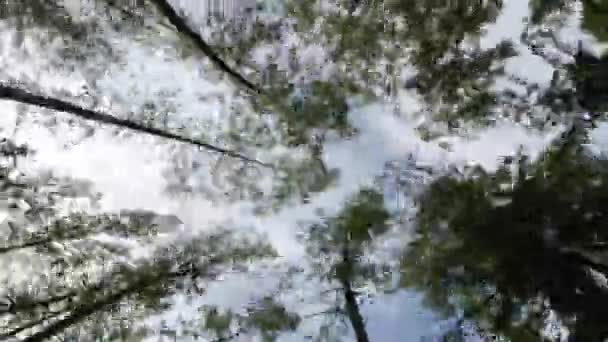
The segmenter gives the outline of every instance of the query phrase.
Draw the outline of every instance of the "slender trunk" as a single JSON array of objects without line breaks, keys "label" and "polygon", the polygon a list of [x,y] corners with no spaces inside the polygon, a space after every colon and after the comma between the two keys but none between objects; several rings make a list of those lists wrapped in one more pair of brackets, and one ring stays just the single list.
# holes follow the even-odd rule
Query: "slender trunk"
[{"label": "slender trunk", "polygon": [[349,255],[348,248],[345,246],[342,253],[343,260],[342,261],[342,266],[344,267],[342,275],[339,276],[339,280],[343,288],[346,305],[346,312],[353,328],[358,342],[368,342],[370,341],[367,333],[363,317],[361,314],[359,306],[357,302],[356,294],[352,288],[350,280],[353,271],[352,262]]},{"label": "slender trunk", "polygon": [[354,291],[352,289],[349,282],[345,282],[347,283],[343,283],[344,289],[344,294],[346,302],[346,311],[352,326],[355,332],[358,342],[369,342],[369,338],[366,329],[364,321],[359,309]]},{"label": "slender trunk", "polygon": [[235,80],[247,88],[255,93],[261,93],[261,90],[255,85],[249,81],[243,76],[229,66],[228,66],[226,62],[220,58],[210,45],[205,42],[202,37],[189,26],[184,18],[180,16],[169,2],[165,0],[154,0],[152,1],[160,11],[169,21],[175,27],[178,32],[186,36],[193,41],[200,50],[221,70],[227,73]]},{"label": "slender trunk", "polygon": [[121,119],[109,114],[87,109],[75,104],[58,99],[34,94],[22,89],[10,86],[0,85],[0,99],[5,99],[62,112],[68,113],[86,120],[112,125],[119,127],[146,134],[194,145],[202,149],[220,153],[231,157],[258,164],[267,167],[271,167],[270,165],[243,155],[235,151],[222,148],[209,144],[151,127],[148,127],[132,121]]}]

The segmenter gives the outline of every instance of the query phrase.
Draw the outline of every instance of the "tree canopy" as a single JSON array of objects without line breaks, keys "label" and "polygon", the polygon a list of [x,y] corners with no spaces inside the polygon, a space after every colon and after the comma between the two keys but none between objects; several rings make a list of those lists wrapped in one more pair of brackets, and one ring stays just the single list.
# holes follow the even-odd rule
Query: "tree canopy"
[{"label": "tree canopy", "polygon": [[[16,338],[21,341],[142,341],[157,338],[215,341],[370,341],[434,335],[443,341],[494,340],[523,341],[601,341],[608,338],[608,314],[605,212],[608,177],[605,155],[594,144],[608,107],[608,57],[591,51],[589,41],[604,42],[608,38],[605,1],[534,0],[528,1],[383,1],[329,0],[235,1],[101,0],[71,1],[33,0],[0,3],[0,98],[5,119],[0,120],[0,261],[5,271],[0,277],[0,339]],[[453,322],[436,332],[401,332],[394,337],[376,327],[388,317],[370,314],[376,299],[391,300],[412,292],[421,297],[415,307],[434,313],[433,322]],[[80,162],[62,158],[71,147],[95,140],[96,151],[85,151],[83,160],[112,144],[134,153],[125,158],[146,162],[124,167],[108,155],[98,167],[109,184],[123,176],[140,194],[123,185],[104,192],[100,183],[72,174]],[[483,134],[507,125],[526,137],[543,136],[544,146],[535,154],[522,148],[506,156],[492,150],[517,134],[498,135],[474,146]],[[162,204],[116,208],[110,195],[129,199],[149,196]],[[475,161],[477,154],[501,158],[496,169]],[[274,290],[257,289],[257,277],[265,279]],[[567,42],[560,33],[577,30],[575,42]],[[156,160],[137,159],[157,149]],[[51,156],[55,143],[65,145]]]}]

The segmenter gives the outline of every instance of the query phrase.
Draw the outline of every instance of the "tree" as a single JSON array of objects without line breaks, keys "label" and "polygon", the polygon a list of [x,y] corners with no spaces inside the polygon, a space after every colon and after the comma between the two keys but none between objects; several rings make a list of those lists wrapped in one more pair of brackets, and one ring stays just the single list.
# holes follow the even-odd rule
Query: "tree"
[{"label": "tree", "polygon": [[[249,237],[238,238],[224,228],[206,235],[192,237],[187,241],[176,240],[156,246],[152,243],[159,232],[173,227],[160,227],[144,220],[136,213],[90,215],[85,212],[74,212],[68,215],[62,214],[61,205],[71,198],[88,197],[93,203],[98,199],[85,183],[48,176],[41,178],[24,176],[11,166],[1,168],[4,216],[2,224],[5,240],[0,248],[0,257],[11,268],[20,268],[21,276],[16,278],[7,273],[2,280],[4,290],[8,290],[5,306],[0,314],[2,321],[0,332],[2,337],[24,336],[24,341],[42,341],[54,336],[84,340],[99,338],[130,340],[143,337],[150,332],[137,324],[137,320],[170,307],[169,297],[179,292],[195,295],[204,292],[204,282],[210,281],[223,269],[233,267],[256,258],[273,257],[273,250],[262,240]],[[3,156],[12,156],[26,152],[26,148],[9,142],[4,145]],[[148,258],[137,258],[131,255],[130,241],[150,250]]]},{"label": "tree", "polygon": [[608,27],[606,27],[605,22],[608,7],[606,1],[591,1],[583,3],[583,7],[584,11],[583,15],[584,17],[583,28],[584,28],[592,32],[593,35],[600,41],[606,41],[608,38]]},{"label": "tree", "polygon": [[[417,230],[418,237],[404,256],[402,267],[404,287],[413,287],[425,293],[427,304],[446,314],[462,313],[464,319],[476,322],[487,332],[504,336],[513,341],[538,340],[551,312],[556,312],[562,325],[569,328],[572,337],[577,341],[601,340],[606,336],[604,314],[607,293],[602,281],[607,276],[603,246],[605,238],[602,203],[605,192],[606,165],[604,160],[595,158],[579,146],[581,140],[574,135],[540,161],[532,164],[519,163],[517,174],[511,175],[506,167],[495,174],[489,174],[480,170],[475,178],[463,179],[444,177],[435,182],[421,199]],[[553,336],[545,339],[555,340],[559,337]]]},{"label": "tree", "polygon": [[[604,88],[605,68],[604,58],[597,57],[584,50],[580,43],[572,65],[559,65],[541,51],[541,56],[563,71],[564,77],[555,76],[550,88],[543,92],[538,105],[549,107],[555,116],[564,118],[569,128],[538,161],[531,162],[524,156],[505,159],[505,165],[495,173],[489,173],[480,168],[474,168],[462,175],[446,175],[437,179],[419,199],[416,238],[404,255],[402,262],[402,286],[424,292],[426,304],[446,316],[456,316],[460,325],[448,334],[460,339],[473,330],[490,340],[531,341],[556,340],[591,341],[606,339],[605,309],[607,272],[604,247],[604,213],[600,206],[605,192],[606,162],[586,148],[588,130],[601,120],[606,101],[601,95]],[[568,5],[563,2],[533,2],[533,24],[540,24],[554,11]],[[524,37],[524,41],[539,51],[546,49],[536,42],[547,34],[539,31]],[[563,47],[549,30],[552,44],[563,52],[572,53]],[[589,111],[585,116],[579,111]],[[577,85],[573,92],[571,84]]]},{"label": "tree", "polygon": [[[167,170],[168,190],[175,194],[189,193],[223,201],[253,200],[259,214],[310,202],[312,197],[336,184],[340,173],[325,166],[323,148],[330,138],[347,139],[357,134],[348,117],[353,105],[375,101],[391,102],[399,113],[399,96],[410,90],[422,95],[430,114],[419,130],[424,139],[443,134],[459,133],[460,126],[490,126],[499,113],[516,120],[531,115],[533,128],[544,128],[547,120],[536,111],[544,107],[573,127],[565,142],[538,164],[519,161],[517,172],[472,170],[468,179],[440,178],[422,198],[417,230],[421,234],[403,258],[403,286],[425,292],[430,306],[448,315],[459,313],[459,325],[444,336],[448,340],[461,338],[468,323],[488,334],[500,334],[517,341],[537,340],[548,316],[554,311],[579,339],[588,340],[603,335],[604,310],[588,304],[603,303],[604,295],[595,275],[603,273],[603,261],[591,254],[590,245],[602,244],[600,206],[602,185],[590,185],[603,177],[602,165],[577,149],[584,141],[585,121],[573,114],[582,108],[599,114],[605,106],[604,60],[580,54],[571,68],[560,66],[550,90],[539,90],[537,85],[515,80],[527,87],[524,96],[490,87],[506,72],[498,65],[518,53],[508,40],[486,50],[475,45],[485,26],[495,21],[503,5],[500,1],[450,3],[389,1],[285,1],[275,9],[284,13],[252,18],[200,18],[166,0],[83,2],[79,17],[58,2],[39,0],[1,7],[5,26],[14,31],[19,59],[27,54],[26,36],[42,46],[46,40],[54,42],[38,69],[55,70],[60,66],[82,69],[87,76],[86,95],[39,87],[37,80],[13,76],[9,67],[3,71],[0,98],[22,103],[23,115],[31,115],[35,106],[51,113],[41,118],[49,126],[87,122],[93,133],[95,125],[112,125],[116,130],[151,135],[179,143],[172,167]],[[42,203],[21,216],[46,215],[44,220],[34,221],[36,235],[26,229],[33,223],[6,225],[10,240],[0,253],[11,257],[36,251],[44,256],[42,278],[39,292],[12,284],[13,293],[7,301],[5,336],[19,334],[35,342],[55,335],[85,340],[100,337],[135,340],[150,333],[129,321],[167,310],[171,295],[195,293],[223,269],[274,254],[264,241],[239,239],[225,229],[185,241],[165,241],[149,235],[158,215],[148,212],[61,215],[42,190],[47,185],[33,180],[25,186],[18,185],[8,206],[12,211],[22,207],[23,188],[28,198]],[[306,242],[315,277],[337,288],[338,300],[322,315],[348,319],[359,341],[370,341],[360,306],[364,284],[387,287],[386,264],[373,260],[376,242],[392,228],[380,192],[363,188],[339,213],[309,227]],[[150,47],[171,46],[169,58],[204,68],[220,85],[225,77],[234,84],[227,93],[192,100],[202,106],[212,98],[223,104],[229,127],[209,128],[208,122],[183,119],[174,89],[165,89],[136,104],[128,95],[116,99],[124,108],[105,109],[94,81],[108,65],[120,65],[130,49],[139,44]],[[275,298],[265,297],[245,313],[201,306],[201,316],[183,322],[181,333],[166,326],[163,332],[227,340],[244,333],[273,341],[284,331],[294,331],[303,318],[288,311]],[[572,4],[565,1],[532,1],[533,26]],[[123,240],[136,240],[137,246],[150,248],[147,257],[132,261]],[[317,340],[339,339],[328,325],[319,330]],[[585,6],[587,26],[601,33],[596,21]],[[400,73],[412,66],[417,72],[408,80]],[[538,308],[539,296],[549,301],[550,309]],[[579,208],[584,204],[593,206],[591,218]],[[202,163],[200,149],[214,153]],[[12,155],[24,154],[24,149],[11,146]],[[542,49],[527,36],[536,53]],[[64,120],[59,111],[77,119]],[[50,277],[58,272],[72,276]]]},{"label": "tree", "polygon": [[261,339],[265,342],[270,342],[275,341],[282,332],[295,330],[300,323],[301,319],[298,315],[288,312],[282,305],[275,302],[272,298],[266,297],[257,304],[247,308],[247,314],[243,315],[229,311],[223,313],[214,307],[209,308],[204,317],[204,323],[205,329],[215,331],[217,336],[224,340],[228,340],[239,334],[229,333],[230,326],[235,324],[239,326],[242,331],[253,330],[257,330]]},{"label": "tree", "polygon": [[321,223],[310,226],[306,236],[307,249],[317,276],[330,282],[330,286],[335,281],[338,285],[337,292],[341,294],[342,309],[337,303],[337,309],[333,308],[322,314],[332,315],[338,313],[347,317],[355,333],[357,341],[362,342],[370,341],[365,325],[365,321],[360,309],[359,288],[370,282],[375,283],[377,287],[388,286],[388,279],[385,273],[387,265],[369,260],[373,252],[374,240],[378,239],[390,229],[390,215],[385,209],[382,194],[372,188],[364,188],[352,197],[336,216],[327,218]]}]

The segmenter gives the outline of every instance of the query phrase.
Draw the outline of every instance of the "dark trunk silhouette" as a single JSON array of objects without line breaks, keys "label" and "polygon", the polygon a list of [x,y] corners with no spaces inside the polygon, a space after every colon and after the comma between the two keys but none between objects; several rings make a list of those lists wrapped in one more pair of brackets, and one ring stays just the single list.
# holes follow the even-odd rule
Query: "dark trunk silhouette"
[{"label": "dark trunk silhouette", "polygon": [[109,114],[83,108],[77,105],[58,99],[34,94],[18,88],[4,85],[0,85],[0,99],[12,100],[21,103],[59,111],[71,114],[86,120],[94,121],[99,123],[108,124],[155,136],[190,144],[211,151],[220,153],[231,157],[258,164],[263,166],[270,167],[270,165],[240,154],[238,152],[222,148],[158,129],[152,127],[148,127],[132,121],[121,119]]},{"label": "dark trunk silhouette", "polygon": [[168,2],[164,0],[153,0],[153,1],[162,13],[176,29],[179,32],[185,35],[192,40],[201,51],[221,70],[225,72],[235,79],[238,82],[250,90],[256,93],[261,93],[259,88],[233,69],[213,51],[212,47],[204,41],[202,37],[189,26],[184,18],[180,16]]},{"label": "dark trunk silhouette", "polygon": [[342,259],[341,266],[342,270],[339,275],[338,278],[343,288],[346,306],[346,312],[353,328],[358,342],[370,342],[366,329],[365,324],[358,305],[355,292],[352,288],[350,279],[352,275],[353,269],[352,261],[347,247],[345,246],[342,251]]}]

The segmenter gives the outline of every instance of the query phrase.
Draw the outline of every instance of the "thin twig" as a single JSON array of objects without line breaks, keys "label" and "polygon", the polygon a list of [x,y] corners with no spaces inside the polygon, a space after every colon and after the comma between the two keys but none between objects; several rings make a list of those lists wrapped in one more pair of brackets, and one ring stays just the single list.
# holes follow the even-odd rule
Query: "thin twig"
[{"label": "thin twig", "polygon": [[83,119],[116,126],[151,135],[190,144],[207,150],[220,153],[228,156],[257,164],[266,167],[273,167],[269,164],[265,163],[255,159],[250,158],[232,150],[226,149],[168,132],[155,128],[145,126],[135,122],[118,118],[109,114],[87,109],[71,103],[58,99],[34,94],[22,89],[5,85],[0,85],[0,99],[12,100],[17,102],[68,113]]},{"label": "thin twig", "polygon": [[337,307],[318,312],[307,314],[302,316],[301,318],[303,319],[307,319],[315,317],[320,315],[335,314],[344,314],[344,311],[341,309]]}]

